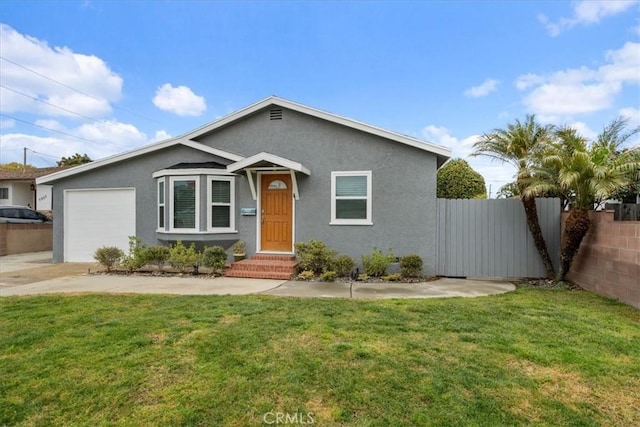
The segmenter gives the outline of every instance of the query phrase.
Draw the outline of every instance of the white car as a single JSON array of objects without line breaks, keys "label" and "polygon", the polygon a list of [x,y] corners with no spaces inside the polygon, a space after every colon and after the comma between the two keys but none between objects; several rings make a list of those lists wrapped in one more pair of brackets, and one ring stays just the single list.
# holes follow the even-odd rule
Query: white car
[{"label": "white car", "polygon": [[0,206],[0,222],[11,223],[50,223],[52,220],[45,215],[30,208],[23,206],[5,205],[7,206]]}]

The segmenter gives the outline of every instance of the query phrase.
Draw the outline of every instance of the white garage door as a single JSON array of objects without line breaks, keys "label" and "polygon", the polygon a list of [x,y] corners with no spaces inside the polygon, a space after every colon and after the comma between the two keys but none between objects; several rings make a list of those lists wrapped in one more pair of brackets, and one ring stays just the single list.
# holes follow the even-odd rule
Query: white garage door
[{"label": "white garage door", "polygon": [[128,248],[128,236],[135,235],[135,188],[124,188],[122,189],[106,189],[66,190],[64,204],[65,208],[64,233],[64,262],[94,262],[93,255],[96,249],[103,246],[115,246],[127,252]]}]

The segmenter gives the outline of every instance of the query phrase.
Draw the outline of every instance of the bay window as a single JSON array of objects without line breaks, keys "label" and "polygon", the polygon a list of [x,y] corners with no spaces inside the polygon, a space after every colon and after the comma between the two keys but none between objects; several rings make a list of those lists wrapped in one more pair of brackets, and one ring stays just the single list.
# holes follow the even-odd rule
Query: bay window
[{"label": "bay window", "polygon": [[171,177],[170,180],[171,185],[170,190],[171,202],[171,229],[178,231],[199,231],[199,176],[181,176],[179,177]]},{"label": "bay window", "polygon": [[234,186],[234,178],[221,176],[208,176],[208,210],[207,227],[208,231],[217,232],[224,232],[235,231],[234,198],[235,191]]}]

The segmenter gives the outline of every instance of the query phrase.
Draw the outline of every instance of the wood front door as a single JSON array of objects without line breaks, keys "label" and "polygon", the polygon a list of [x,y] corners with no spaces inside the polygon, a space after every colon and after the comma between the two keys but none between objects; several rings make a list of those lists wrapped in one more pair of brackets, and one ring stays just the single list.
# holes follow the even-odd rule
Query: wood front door
[{"label": "wood front door", "polygon": [[292,252],[293,248],[293,198],[291,176],[288,174],[261,174],[261,251]]}]

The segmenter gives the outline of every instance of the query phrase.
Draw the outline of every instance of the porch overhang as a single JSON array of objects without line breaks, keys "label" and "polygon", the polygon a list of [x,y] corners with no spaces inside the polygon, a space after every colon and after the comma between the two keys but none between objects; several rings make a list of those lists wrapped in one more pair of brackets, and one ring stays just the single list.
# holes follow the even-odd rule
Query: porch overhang
[{"label": "porch overhang", "polygon": [[253,178],[253,173],[263,171],[278,171],[289,172],[291,176],[293,187],[293,193],[296,200],[299,200],[299,194],[296,176],[296,172],[310,176],[310,170],[300,163],[266,152],[262,152],[255,155],[228,165],[226,170],[231,173],[237,173],[241,171],[245,171],[248,179],[253,200],[257,200],[257,193],[255,184]]}]

